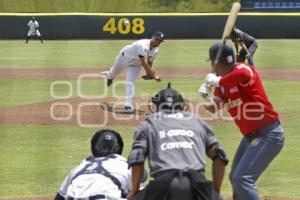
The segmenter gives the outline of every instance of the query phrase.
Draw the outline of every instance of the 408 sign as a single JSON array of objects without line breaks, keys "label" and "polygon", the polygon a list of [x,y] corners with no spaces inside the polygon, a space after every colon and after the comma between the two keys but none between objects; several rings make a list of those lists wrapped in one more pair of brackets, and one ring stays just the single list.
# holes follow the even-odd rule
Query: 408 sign
[{"label": "408 sign", "polygon": [[108,32],[111,34],[116,34],[118,33],[123,35],[130,34],[137,34],[135,35],[143,34],[145,31],[145,26],[144,19],[142,18],[135,18],[131,19],[125,18],[118,18],[112,17],[107,20],[107,22],[102,26],[103,32]]}]

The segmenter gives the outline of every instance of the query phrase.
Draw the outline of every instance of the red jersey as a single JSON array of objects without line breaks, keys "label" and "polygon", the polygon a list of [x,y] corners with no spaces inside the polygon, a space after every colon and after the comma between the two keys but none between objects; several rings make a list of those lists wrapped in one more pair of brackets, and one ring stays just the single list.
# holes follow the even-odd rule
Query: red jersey
[{"label": "red jersey", "polygon": [[268,99],[260,77],[254,67],[247,65],[243,63],[237,63],[233,68],[231,72],[225,75],[220,79],[219,86],[215,91],[215,95],[221,98],[224,102],[225,106],[228,110],[230,114],[234,119],[242,134],[247,135],[254,131],[255,131],[278,120],[278,114],[274,110],[272,105]]}]

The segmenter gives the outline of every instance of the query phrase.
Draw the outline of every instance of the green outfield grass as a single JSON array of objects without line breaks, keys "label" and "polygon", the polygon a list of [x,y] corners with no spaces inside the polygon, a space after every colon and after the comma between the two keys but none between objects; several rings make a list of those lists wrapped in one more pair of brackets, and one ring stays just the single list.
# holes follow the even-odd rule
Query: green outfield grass
[{"label": "green outfield grass", "polygon": [[[80,128],[75,126],[25,125],[0,124],[0,197],[24,196],[53,196],[69,170],[90,154],[89,140],[96,129]],[[24,41],[0,41],[0,68],[42,68],[82,68],[110,66],[115,56],[122,47],[131,41],[101,41],[88,40],[84,41],[47,41],[45,45],[41,45],[37,40],[25,46]],[[264,80],[267,92],[277,111],[282,114],[282,120],[286,135],[286,144],[281,153],[262,176],[258,183],[258,188],[262,195],[282,197],[300,197],[299,187],[300,183],[300,162],[298,158],[300,151],[298,144],[300,140],[299,130],[300,116],[300,82]],[[159,68],[179,68],[197,67],[208,68],[207,55],[207,48],[214,40],[168,40],[160,47],[160,54],[155,64]],[[50,94],[50,84],[58,80],[30,79],[9,79],[1,78],[0,83],[1,92],[0,97],[0,108],[53,100]],[[297,45],[299,46],[300,40],[260,40],[258,50],[255,56],[255,62],[258,68],[299,69],[300,58],[297,54]],[[168,81],[173,82],[173,87],[180,91],[187,97],[195,101],[201,101],[197,95],[197,90],[204,77],[186,78],[183,73],[182,78],[175,78],[165,79],[160,83],[145,81],[138,78],[136,91],[137,96],[146,93],[152,94],[165,87]],[[212,124],[213,129],[229,156],[231,161],[241,137],[238,130],[234,124],[230,123]],[[103,82],[96,80],[87,80],[83,82],[82,91],[88,95],[94,95],[101,94],[103,90]],[[125,142],[124,156],[128,156],[132,140],[132,136],[135,126],[115,126],[110,127],[122,132]],[[224,196],[230,196],[231,192],[228,176],[230,169],[230,164],[227,169],[223,190]],[[66,95],[68,92],[66,87],[57,87],[55,91],[57,95]],[[73,86],[73,96],[77,96],[76,79],[68,80]],[[117,87],[117,94],[123,94],[123,87]],[[210,176],[210,161],[206,175]],[[112,95],[110,88],[108,96]]]},{"label": "green outfield grass", "polygon": [[[131,40],[120,40],[110,41],[106,40],[62,41],[46,41],[45,45],[37,41],[32,41],[28,44],[21,40],[7,41],[0,41],[1,51],[0,59],[1,63],[0,68],[72,68],[95,67],[107,68],[111,66],[115,57],[124,46],[134,41]],[[174,68],[195,67],[209,67],[211,63],[207,62],[208,56],[208,47],[218,40],[166,40],[159,49],[160,53],[154,65],[159,68],[174,67]],[[300,45],[300,40],[258,40],[259,47],[254,57],[255,63],[258,68],[276,68],[280,69],[287,68],[300,68],[298,53],[298,48]]]}]

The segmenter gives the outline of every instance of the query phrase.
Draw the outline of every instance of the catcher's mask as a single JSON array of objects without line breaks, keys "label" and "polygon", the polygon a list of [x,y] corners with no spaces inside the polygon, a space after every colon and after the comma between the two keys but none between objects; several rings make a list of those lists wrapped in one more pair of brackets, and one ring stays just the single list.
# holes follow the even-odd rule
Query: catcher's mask
[{"label": "catcher's mask", "polygon": [[100,157],[107,156],[111,154],[117,154],[121,155],[123,150],[123,145],[124,145],[122,137],[121,138],[120,134],[113,130],[105,129],[95,133],[91,141],[91,150],[94,157]]},{"label": "catcher's mask", "polygon": [[[226,44],[224,44],[221,54],[220,59],[219,57],[218,63],[219,63],[226,66],[230,66],[235,63],[235,58],[234,51],[232,47]],[[209,49],[209,61],[210,59],[212,63],[214,63],[218,52],[221,47],[221,43],[214,43]]]},{"label": "catcher's mask", "polygon": [[156,107],[156,111],[165,110],[167,111],[182,110],[184,109],[185,101],[180,93],[175,90],[171,88],[171,83],[168,83],[168,85],[166,89],[162,90],[159,92],[153,97],[152,98],[152,102],[155,106]]}]

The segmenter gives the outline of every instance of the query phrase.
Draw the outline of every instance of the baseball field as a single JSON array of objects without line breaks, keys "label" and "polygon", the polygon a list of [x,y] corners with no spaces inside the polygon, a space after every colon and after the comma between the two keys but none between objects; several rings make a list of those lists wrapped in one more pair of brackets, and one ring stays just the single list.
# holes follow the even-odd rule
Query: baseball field
[{"label": "baseball field", "polygon": [[[168,82],[172,82],[172,87],[179,91],[196,106],[203,101],[197,95],[197,91],[206,73],[210,71],[210,63],[206,61],[208,57],[208,48],[216,40],[166,40],[160,47],[160,54],[153,65],[163,80],[159,82],[138,78],[136,86],[136,93],[135,104],[138,110],[133,115],[123,114],[120,110],[124,92],[124,76],[120,76],[113,87],[107,89],[103,77],[99,75],[101,71],[108,70],[121,47],[133,41],[127,40],[117,41],[103,40],[84,40],[46,41],[44,45],[36,41],[30,41],[27,45],[21,40],[2,40],[0,44],[0,177],[0,199],[51,199],[55,194],[67,173],[84,158],[90,154],[89,142],[92,135],[96,130],[103,128],[111,128],[121,132],[125,142],[124,156],[128,156],[130,149],[134,130],[137,124],[149,114],[147,106],[148,99],[159,90],[165,88]],[[286,138],[283,150],[258,181],[259,192],[264,199],[300,199],[300,150],[299,146],[300,136],[299,132],[300,116],[300,61],[299,52],[300,40],[258,40],[259,46],[254,58],[256,67],[262,76],[268,95],[275,108],[279,112],[284,129]],[[192,110],[209,122],[231,161],[241,138],[240,133],[232,121],[219,119],[211,119],[201,108]],[[222,191],[224,196],[230,198],[231,194],[231,189],[228,177],[231,162],[227,168]],[[210,178],[210,160],[205,174]]]}]

